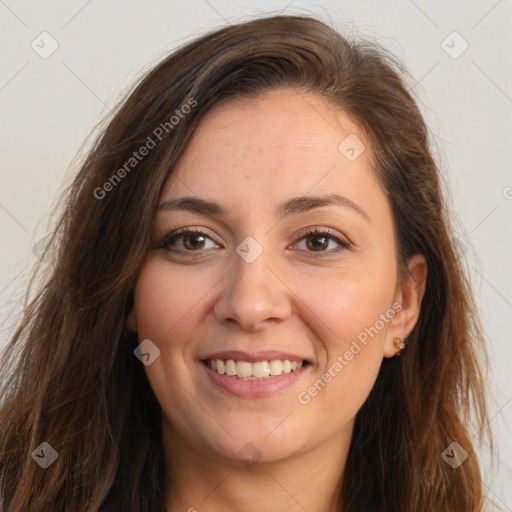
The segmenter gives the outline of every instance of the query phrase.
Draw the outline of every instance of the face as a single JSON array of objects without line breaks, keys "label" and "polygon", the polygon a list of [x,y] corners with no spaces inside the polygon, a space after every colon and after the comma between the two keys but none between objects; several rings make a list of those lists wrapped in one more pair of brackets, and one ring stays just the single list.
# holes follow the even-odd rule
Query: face
[{"label": "face", "polygon": [[[383,357],[394,355],[393,336],[404,336],[404,311],[398,311],[403,297],[398,281],[394,229],[390,208],[372,167],[371,149],[359,126],[315,95],[280,89],[250,100],[232,100],[215,107],[205,116],[164,188],[152,232],[152,245],[136,283],[134,308],[129,317],[129,328],[138,331],[139,341],[149,339],[161,352],[144,370],[161,406],[164,425],[170,442],[210,457],[237,460],[244,454],[263,460],[281,460],[351,436],[354,418],[374,385]],[[176,200],[185,196],[194,200],[179,204]],[[331,197],[331,202],[312,201]]]}]

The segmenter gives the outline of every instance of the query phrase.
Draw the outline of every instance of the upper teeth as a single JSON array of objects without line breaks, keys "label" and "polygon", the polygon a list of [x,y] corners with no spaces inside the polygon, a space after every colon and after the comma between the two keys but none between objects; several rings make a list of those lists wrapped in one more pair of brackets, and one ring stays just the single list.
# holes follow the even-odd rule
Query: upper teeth
[{"label": "upper teeth", "polygon": [[281,375],[283,373],[289,373],[303,367],[303,361],[280,360],[262,361],[253,363],[245,361],[226,360],[216,359],[211,359],[206,361],[207,365],[213,370],[220,374],[224,374],[241,378],[257,378]]}]

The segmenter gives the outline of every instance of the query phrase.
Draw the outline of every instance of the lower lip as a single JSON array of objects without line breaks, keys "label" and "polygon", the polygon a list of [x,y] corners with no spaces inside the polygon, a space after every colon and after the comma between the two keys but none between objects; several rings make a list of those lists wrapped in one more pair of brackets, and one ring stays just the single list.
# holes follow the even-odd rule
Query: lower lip
[{"label": "lower lip", "polygon": [[279,376],[265,377],[258,379],[251,380],[247,379],[242,379],[218,373],[207,366],[204,362],[199,362],[208,376],[214,384],[225,391],[237,396],[247,398],[256,398],[268,396],[281,390],[291,385],[303,376],[311,368],[309,364],[289,373],[283,373]]}]

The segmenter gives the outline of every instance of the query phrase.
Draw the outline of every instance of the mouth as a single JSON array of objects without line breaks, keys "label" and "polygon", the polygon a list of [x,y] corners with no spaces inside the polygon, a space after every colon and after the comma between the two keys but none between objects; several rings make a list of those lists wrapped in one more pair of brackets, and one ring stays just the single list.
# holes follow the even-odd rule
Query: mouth
[{"label": "mouth", "polygon": [[224,375],[238,379],[247,380],[256,380],[268,378],[272,378],[298,371],[298,370],[311,364],[306,360],[271,359],[253,362],[241,360],[227,359],[208,359],[200,361],[210,369],[220,375]]},{"label": "mouth", "polygon": [[261,398],[276,394],[295,383],[311,371],[312,365],[309,361],[298,359],[264,359],[253,361],[249,361],[241,359],[228,359],[212,358],[200,360],[200,364],[209,379],[209,383],[214,385],[214,389],[230,396],[234,395],[240,398]]}]

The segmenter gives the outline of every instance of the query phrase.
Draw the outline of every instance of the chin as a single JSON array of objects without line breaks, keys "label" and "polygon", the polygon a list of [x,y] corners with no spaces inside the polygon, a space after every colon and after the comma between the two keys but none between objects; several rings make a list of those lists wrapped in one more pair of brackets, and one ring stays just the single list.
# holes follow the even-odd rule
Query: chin
[{"label": "chin", "polygon": [[258,463],[271,462],[275,462],[286,459],[293,456],[299,452],[303,446],[302,440],[298,438],[290,433],[282,432],[280,436],[273,436],[270,430],[260,431],[242,431],[238,434],[234,434],[232,438],[227,434],[220,439],[210,439],[206,441],[209,445],[212,451],[220,457],[227,459],[231,462],[241,463],[245,465],[253,465]]}]

